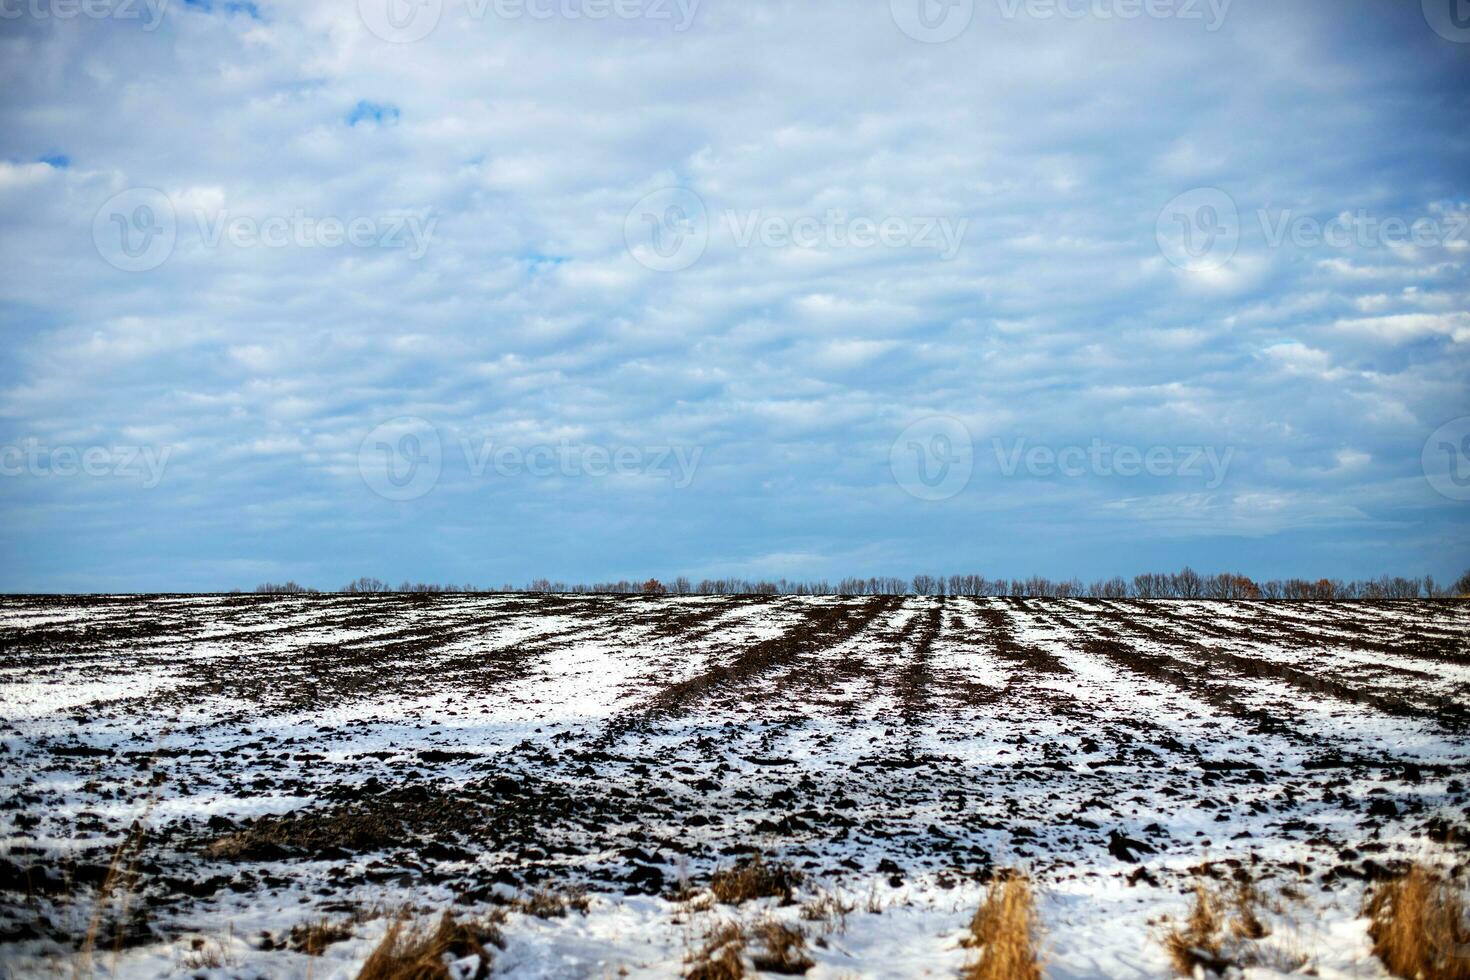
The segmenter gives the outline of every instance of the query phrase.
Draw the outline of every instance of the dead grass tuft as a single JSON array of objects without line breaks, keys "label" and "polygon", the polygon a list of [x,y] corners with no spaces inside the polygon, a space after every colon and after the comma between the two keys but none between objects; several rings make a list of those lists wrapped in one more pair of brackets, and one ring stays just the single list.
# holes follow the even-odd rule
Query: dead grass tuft
[{"label": "dead grass tuft", "polygon": [[1301,965],[1305,958],[1287,949],[1253,945],[1272,934],[1261,917],[1262,910],[1271,906],[1252,879],[1241,877],[1231,886],[1217,886],[1196,879],[1193,904],[1186,922],[1164,933],[1163,943],[1177,973],[1182,976],[1194,976],[1197,970],[1219,973],[1235,968],[1272,963]]},{"label": "dead grass tuft", "polygon": [[[113,952],[117,953],[126,946],[135,945],[151,938],[146,907],[132,904],[132,899],[140,884],[139,866],[148,834],[142,819],[137,819],[115,850],[97,895],[81,951],[81,963],[84,970],[90,971],[94,949],[98,949],[98,941],[109,924],[105,920],[110,912],[112,918]],[[152,808],[151,801],[145,810],[144,817]]]},{"label": "dead grass tuft", "polygon": [[1470,929],[1467,925],[1467,913],[1470,909],[1463,890],[1426,867],[1416,865],[1403,875],[1377,885],[1368,899],[1366,912],[1370,920],[1369,933],[1373,940],[1373,951],[1392,975],[1419,980],[1470,980]]},{"label": "dead grass tuft", "polygon": [[564,889],[537,889],[528,896],[515,898],[510,903],[510,907],[523,913],[544,919],[565,917],[569,908],[586,916],[590,906],[590,901],[583,888],[578,887]]},{"label": "dead grass tuft", "polygon": [[1217,895],[1202,882],[1195,883],[1195,900],[1184,926],[1173,928],[1165,935],[1164,944],[1175,970],[1182,976],[1193,976],[1197,967],[1218,972],[1232,964],[1223,955],[1225,916]]},{"label": "dead grass tuft", "polygon": [[[503,947],[503,940],[499,927],[504,918],[503,912],[475,921],[457,921],[446,911],[433,926],[414,927],[402,916],[391,923],[385,936],[365,962],[358,976],[358,980],[479,980],[489,975],[493,954],[488,947]],[[450,965],[473,956],[479,958],[473,973],[461,969],[451,972]]]},{"label": "dead grass tuft", "polygon": [[1265,905],[1265,898],[1251,879],[1245,879],[1238,882],[1235,888],[1230,894],[1230,908],[1233,914],[1230,925],[1231,935],[1238,940],[1260,940],[1268,936],[1270,932],[1260,918],[1260,908]]},{"label": "dead grass tuft", "polygon": [[711,880],[710,889],[716,900],[725,904],[737,905],[754,898],[777,897],[784,906],[793,902],[793,890],[803,880],[800,872],[783,863],[767,864],[761,855],[757,854],[738,863],[732,868],[714,872]]},{"label": "dead grass tuft", "polygon": [[205,939],[201,937],[193,940],[190,951],[185,954],[182,963],[185,969],[191,971],[207,971],[218,970],[235,965],[223,943],[217,939]]},{"label": "dead grass tuft", "polygon": [[802,975],[815,964],[805,953],[806,936],[802,929],[773,920],[767,920],[756,926],[754,932],[762,948],[752,956],[752,961],[758,970],[784,975]]},{"label": "dead grass tuft", "polygon": [[743,953],[747,939],[743,929],[738,923],[731,922],[719,925],[710,931],[701,947],[686,959],[690,966],[685,976],[688,980],[739,980],[745,976]]},{"label": "dead grass tuft", "polygon": [[352,920],[336,920],[321,919],[312,922],[294,925],[287,936],[287,944],[290,949],[312,956],[321,956],[331,944],[351,938],[354,933]]},{"label": "dead grass tuft", "polygon": [[855,910],[855,905],[828,891],[820,891],[801,906],[800,917],[805,921],[821,923],[825,933],[845,933],[847,916]]},{"label": "dead grass tuft", "polygon": [[984,901],[972,919],[969,935],[962,945],[981,950],[981,960],[963,969],[964,980],[1041,980],[1041,972],[1038,952],[1040,927],[1031,883],[1022,873],[1008,873],[991,882]]}]

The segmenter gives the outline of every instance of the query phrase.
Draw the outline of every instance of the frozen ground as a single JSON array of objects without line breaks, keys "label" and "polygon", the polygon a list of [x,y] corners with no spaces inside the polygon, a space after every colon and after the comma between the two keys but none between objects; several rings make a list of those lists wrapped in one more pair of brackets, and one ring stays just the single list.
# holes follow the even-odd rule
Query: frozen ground
[{"label": "frozen ground", "polygon": [[[383,596],[5,598],[0,614],[0,974],[352,977],[393,913],[509,909],[495,973],[529,977],[680,976],[686,956],[719,920],[785,919],[808,931],[814,977],[954,976],[971,955],[958,941],[993,868],[1022,867],[1039,883],[1049,977],[1166,977],[1162,918],[1185,914],[1192,880],[1250,875],[1277,899],[1262,977],[1295,969],[1325,977],[1382,977],[1358,914],[1366,884],[1412,858],[1464,873],[1470,813],[1470,605],[1447,602],[1300,604],[880,597]],[[698,889],[753,850],[804,874],[794,904],[705,905]],[[534,891],[585,890],[587,910],[544,919],[505,903]],[[292,926],[323,919],[353,924],[320,958],[289,949]],[[800,919],[801,902],[826,891],[854,906],[843,923]],[[116,858],[107,902],[96,897]]]}]

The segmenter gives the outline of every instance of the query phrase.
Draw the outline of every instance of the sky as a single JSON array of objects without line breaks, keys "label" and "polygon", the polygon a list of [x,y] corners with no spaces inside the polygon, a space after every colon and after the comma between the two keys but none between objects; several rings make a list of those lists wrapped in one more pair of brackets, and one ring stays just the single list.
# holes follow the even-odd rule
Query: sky
[{"label": "sky", "polygon": [[1453,0],[393,0],[2,0],[0,26],[0,589],[11,591],[215,591],[289,579],[331,589],[359,576],[477,584],[667,577],[826,577],[966,573],[1092,578],[1190,566],[1262,577],[1457,576],[1470,566],[1470,28]]}]

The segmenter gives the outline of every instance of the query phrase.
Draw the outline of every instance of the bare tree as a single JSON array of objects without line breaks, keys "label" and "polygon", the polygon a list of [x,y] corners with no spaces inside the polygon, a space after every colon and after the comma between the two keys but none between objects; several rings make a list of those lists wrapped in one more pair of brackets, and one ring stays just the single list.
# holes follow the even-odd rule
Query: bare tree
[{"label": "bare tree", "polygon": [[1200,576],[1189,566],[1185,566],[1177,575],[1173,576],[1174,581],[1173,588],[1174,594],[1181,598],[1200,598],[1203,593],[1203,582]]}]

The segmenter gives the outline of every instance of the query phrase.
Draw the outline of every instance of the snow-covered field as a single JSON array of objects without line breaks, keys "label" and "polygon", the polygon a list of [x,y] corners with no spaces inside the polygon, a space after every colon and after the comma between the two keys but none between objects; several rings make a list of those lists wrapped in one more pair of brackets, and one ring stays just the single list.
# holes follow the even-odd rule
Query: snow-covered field
[{"label": "snow-covered field", "polygon": [[[1166,977],[1171,971],[1159,938],[1167,920],[1185,915],[1193,881],[1249,876],[1273,897],[1256,977],[1297,970],[1323,977],[1380,977],[1360,914],[1365,886],[1410,859],[1465,873],[1470,806],[1470,605],[1460,602],[1316,604],[898,597],[381,596],[5,598],[0,605],[0,974],[350,978],[396,915],[507,911],[493,972],[523,977],[675,977],[717,923],[784,920],[807,932],[812,977],[955,976],[973,954],[958,943],[994,869],[1023,868],[1038,884],[1049,977]],[[802,874],[793,902],[710,903],[700,889],[752,851]],[[315,957],[292,949],[291,927],[322,920],[344,923],[346,936]],[[586,909],[544,918],[513,902],[536,893],[586,894]],[[851,910],[819,921],[804,905],[834,894]]]}]

